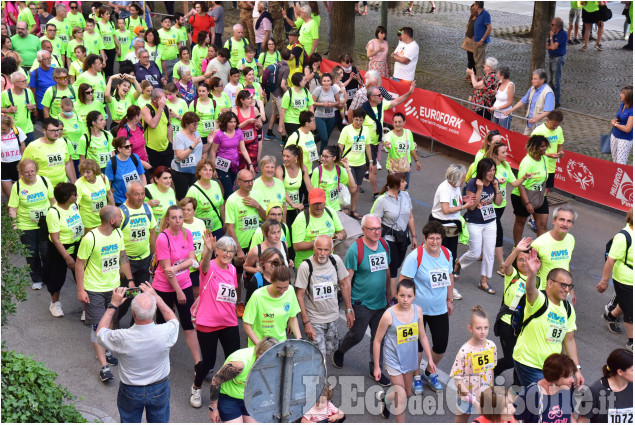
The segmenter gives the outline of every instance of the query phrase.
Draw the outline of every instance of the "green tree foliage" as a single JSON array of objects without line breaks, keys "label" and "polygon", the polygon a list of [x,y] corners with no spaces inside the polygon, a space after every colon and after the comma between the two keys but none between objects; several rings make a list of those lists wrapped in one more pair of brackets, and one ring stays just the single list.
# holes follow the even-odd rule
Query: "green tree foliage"
[{"label": "green tree foliage", "polygon": [[6,206],[2,204],[1,213],[0,255],[1,267],[1,322],[2,326],[6,325],[10,315],[15,313],[19,302],[26,300],[27,294],[25,289],[29,282],[29,265],[23,265],[20,266],[15,264],[15,257],[25,257],[28,251],[20,240],[21,231],[13,229],[13,220],[9,215]]}]

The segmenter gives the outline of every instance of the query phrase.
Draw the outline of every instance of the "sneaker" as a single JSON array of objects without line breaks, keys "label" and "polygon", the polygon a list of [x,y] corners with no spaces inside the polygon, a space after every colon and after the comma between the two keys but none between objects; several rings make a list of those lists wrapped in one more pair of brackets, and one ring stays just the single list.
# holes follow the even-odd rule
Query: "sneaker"
[{"label": "sneaker", "polygon": [[423,392],[423,386],[420,375],[414,376],[412,384],[412,392],[417,395],[422,394]]},{"label": "sneaker", "polygon": [[622,330],[618,322],[609,322],[608,325],[608,329],[611,333],[618,334],[622,334],[623,331]]},{"label": "sneaker", "polygon": [[573,45],[575,44],[573,40],[568,40],[567,44],[569,45]]},{"label": "sneaker", "polygon": [[102,382],[110,381],[110,380],[114,379],[114,376],[111,371],[109,366],[104,366],[100,369],[99,376]]},{"label": "sneaker", "polygon": [[602,51],[603,49],[601,44],[597,43],[594,46],[597,50]]},{"label": "sneaker", "polygon": [[608,305],[606,306],[605,307],[605,311],[602,315],[602,317],[605,321],[609,322],[618,323],[619,321],[619,319],[614,317],[613,316],[609,317]]},{"label": "sneaker", "polygon": [[534,220],[533,217],[530,216],[528,219],[527,223],[528,227],[529,227],[535,232],[537,232],[537,228]]},{"label": "sneaker", "polygon": [[85,311],[82,311],[82,313],[80,317],[80,321],[86,322],[85,321],[85,317],[86,319],[85,315],[86,317]]},{"label": "sneaker", "polygon": [[363,179],[363,181],[365,181],[369,182],[369,172],[367,171],[364,176]]},{"label": "sneaker", "polygon": [[573,42],[575,42],[573,43],[577,45],[582,43],[581,42],[579,39],[575,38],[574,38]]},{"label": "sneaker", "polygon": [[54,303],[52,301],[49,308],[49,310],[54,317],[63,317],[64,315],[63,311],[61,307],[61,303],[58,301]]},{"label": "sneaker", "polygon": [[31,286],[32,289],[35,290],[41,290],[42,288],[43,283],[41,282],[34,282]]},{"label": "sneaker", "polygon": [[453,300],[461,300],[463,297],[458,291],[456,288],[453,288]]},{"label": "sneaker", "polygon": [[195,408],[200,408],[201,406],[201,399],[200,388],[198,389],[194,388],[194,386],[191,387],[190,405]]},{"label": "sneaker", "polygon": [[240,302],[236,305],[236,310],[237,316],[238,318],[242,318],[244,313],[245,307],[244,303]]},{"label": "sneaker", "polygon": [[633,351],[633,342],[631,341],[629,342],[627,342],[626,346],[624,347],[632,353]]},{"label": "sneaker", "polygon": [[383,386],[390,386],[391,384],[389,378],[382,373],[379,381],[376,381],[374,375],[373,371],[371,370],[369,373],[369,377],[375,382]]},{"label": "sneaker", "polygon": [[344,357],[344,353],[343,353],[338,350],[337,350],[333,352],[332,359],[332,363],[335,368],[341,369],[343,366]]},{"label": "sneaker", "polygon": [[390,413],[388,409],[387,404],[385,400],[385,392],[383,391],[378,391],[380,392],[376,393],[376,398],[379,403],[379,405],[381,409],[381,415],[384,419],[388,419],[390,417]]},{"label": "sneaker", "polygon": [[382,167],[380,163],[378,161],[377,166],[377,170],[382,170]]},{"label": "sneaker", "polygon": [[281,139],[273,134],[269,134],[267,132],[264,136],[264,140],[269,141],[277,141],[281,140]]},{"label": "sneaker", "polygon": [[117,366],[118,364],[118,359],[113,356],[107,349],[106,352],[106,360],[109,366]]},{"label": "sneaker", "polygon": [[443,390],[442,384],[439,382],[438,378],[438,374],[434,373],[436,374],[425,375],[425,374],[421,375],[422,379],[425,380],[428,385],[433,391],[438,392],[442,392]]}]

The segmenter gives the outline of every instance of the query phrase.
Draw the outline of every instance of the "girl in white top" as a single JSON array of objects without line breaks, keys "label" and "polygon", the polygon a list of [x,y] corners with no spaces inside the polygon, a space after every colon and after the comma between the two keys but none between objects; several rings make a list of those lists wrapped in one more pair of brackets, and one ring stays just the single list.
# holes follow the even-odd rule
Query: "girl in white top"
[{"label": "girl in white top", "polygon": [[11,116],[3,114],[0,121],[1,127],[1,157],[2,167],[1,171],[2,189],[3,194],[9,199],[13,183],[19,179],[17,165],[21,159],[26,146],[25,145],[26,136],[22,129],[15,126],[13,118]]},{"label": "girl in white top", "polygon": [[515,84],[509,80],[510,74],[509,66],[501,66],[497,71],[497,79],[499,82],[498,89],[496,93],[496,100],[494,104],[490,109],[492,116],[492,121],[497,124],[509,130],[511,125],[512,116],[505,116],[504,112],[510,110],[512,107],[515,90]]}]

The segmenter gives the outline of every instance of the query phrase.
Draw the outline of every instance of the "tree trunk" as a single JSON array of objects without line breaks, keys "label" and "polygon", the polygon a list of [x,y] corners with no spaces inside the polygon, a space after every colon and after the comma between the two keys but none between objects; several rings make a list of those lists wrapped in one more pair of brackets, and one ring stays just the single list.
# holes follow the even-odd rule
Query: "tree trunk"
[{"label": "tree trunk", "polygon": [[552,1],[543,2],[538,0],[535,4],[532,24],[533,36],[531,62],[529,76],[529,81],[531,81],[532,72],[536,69],[545,67],[546,43],[551,26],[550,25],[555,13],[555,8],[556,2]]},{"label": "tree trunk", "polygon": [[355,41],[355,2],[343,1],[334,1],[333,6],[332,39],[330,52],[328,58],[333,61],[337,61],[340,55],[344,53],[348,53],[352,55],[354,51]]}]

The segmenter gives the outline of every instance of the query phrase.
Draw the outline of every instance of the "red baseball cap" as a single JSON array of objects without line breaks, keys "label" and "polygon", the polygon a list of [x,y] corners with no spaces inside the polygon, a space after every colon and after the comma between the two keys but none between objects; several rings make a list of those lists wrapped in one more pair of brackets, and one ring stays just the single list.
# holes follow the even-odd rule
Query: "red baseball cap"
[{"label": "red baseball cap", "polygon": [[325,192],[323,189],[317,188],[313,188],[309,193],[309,204],[320,203],[325,202],[326,200]]}]

